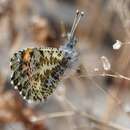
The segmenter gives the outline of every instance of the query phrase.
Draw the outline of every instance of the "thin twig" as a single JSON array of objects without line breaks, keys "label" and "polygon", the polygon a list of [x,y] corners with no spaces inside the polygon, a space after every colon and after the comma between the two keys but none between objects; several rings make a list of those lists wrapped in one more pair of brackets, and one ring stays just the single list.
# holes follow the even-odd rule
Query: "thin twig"
[{"label": "thin twig", "polygon": [[[97,119],[93,116],[85,112],[79,112],[80,115],[85,117],[89,119],[89,120],[93,122],[101,125],[101,124],[108,127],[111,127],[118,130],[130,130],[129,128],[123,127],[117,124],[111,122],[107,122],[100,120]],[[38,119],[34,121],[44,120],[42,119],[46,118],[48,119],[57,118],[64,117],[73,116],[77,113],[73,111],[66,111],[64,112],[57,112],[44,115],[44,117],[38,117]]]},{"label": "thin twig", "polygon": [[[93,77],[99,76],[104,77],[111,77],[121,79],[129,80],[130,82],[130,78],[125,76],[118,73],[116,73],[117,75],[105,73],[101,73],[103,74],[95,74],[90,76]],[[88,77],[91,75],[88,76],[84,75],[80,75],[82,76],[78,76],[79,78]]]}]

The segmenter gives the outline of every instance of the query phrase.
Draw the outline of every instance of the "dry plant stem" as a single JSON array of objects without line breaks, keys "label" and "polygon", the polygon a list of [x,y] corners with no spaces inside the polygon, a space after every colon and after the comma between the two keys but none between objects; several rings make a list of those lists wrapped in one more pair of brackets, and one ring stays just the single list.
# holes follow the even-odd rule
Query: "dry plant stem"
[{"label": "dry plant stem", "polygon": [[128,22],[130,18],[129,15],[128,1],[129,2],[128,0],[117,0],[113,1],[113,0],[111,2],[112,5],[114,5],[114,9],[117,11],[118,15],[119,15],[124,27],[125,27],[126,32],[128,35],[129,38],[129,30],[128,26],[129,26],[127,22]]},{"label": "dry plant stem", "polygon": [[[93,82],[91,83],[94,83],[96,87],[100,89],[102,92],[106,94],[106,91],[98,85],[98,84],[93,78],[93,77],[98,76],[103,76],[104,77],[109,76],[115,78],[123,79],[128,80],[130,80],[130,78],[124,76],[119,74],[119,73],[116,72],[117,75],[107,74],[108,73],[98,74],[90,77],[90,75],[88,76],[83,76],[85,75],[82,76],[82,75],[78,77],[87,77]],[[109,95],[115,102],[119,107],[119,110],[125,114],[127,118],[128,117],[129,118],[128,114],[125,112],[124,113],[123,107],[121,101],[118,99],[119,98],[114,96],[110,93],[112,92],[107,92]]]},{"label": "dry plant stem", "polygon": [[[116,75],[112,74],[106,73],[99,74],[91,75],[91,77],[101,76],[102,77],[108,77],[106,76],[111,77],[121,79],[129,80],[130,82],[130,78],[120,74],[117,72],[116,71]],[[79,78],[90,77],[85,75],[84,75],[80,75]]]},{"label": "dry plant stem", "polygon": [[[67,100],[65,96],[64,99],[61,101],[57,100],[61,103],[60,104],[64,111],[67,111],[68,110],[68,106],[69,106],[73,109],[71,110],[75,109],[75,105],[74,107],[72,103],[71,105],[71,102],[65,100]],[[66,116],[66,120],[69,125],[69,129],[72,130],[73,130],[73,126],[75,126],[74,122],[72,117],[70,117]]]},{"label": "dry plant stem", "polygon": [[[96,87],[103,91],[104,94],[105,93],[106,94],[106,91],[98,85],[96,81],[94,81],[94,79],[92,77],[95,77],[95,76],[103,76],[103,77],[110,76],[110,77],[114,77],[117,78],[117,76],[116,75],[106,74],[105,76],[104,74],[97,74],[97,75],[93,75],[93,76],[91,76],[89,75],[89,76],[81,75],[81,76],[79,76],[79,78],[82,78],[82,77],[88,77],[92,81],[92,83],[94,83],[96,85]],[[114,100],[118,102],[118,104],[120,104],[120,101],[116,97],[113,97],[113,95],[111,93],[108,93]],[[91,77],[91,78],[90,78]]]},{"label": "dry plant stem", "polygon": [[[130,129],[121,126],[117,124],[110,122],[105,122],[101,120],[96,119],[95,117],[90,115],[90,114],[87,113],[82,111],[77,111],[79,112],[81,116],[83,116],[87,118],[91,121],[99,125],[104,125],[104,126],[113,128],[119,130],[128,130]],[[43,120],[45,118],[51,118],[49,119],[53,118],[57,118],[64,117],[73,116],[77,113],[73,111],[66,111],[64,112],[57,112],[49,114],[44,115],[43,117],[39,117],[36,121]],[[76,106],[73,105],[73,107],[77,108],[76,107]],[[70,104],[70,100],[69,103],[67,104]],[[66,100],[68,101],[67,98]],[[78,126],[81,127],[83,126]],[[97,127],[99,127],[98,125]],[[76,126],[75,128],[77,128]],[[72,106],[72,103],[71,104]]]},{"label": "dry plant stem", "polygon": [[[92,80],[92,84],[93,82],[96,86],[98,88],[104,93],[106,94],[106,91],[98,85],[98,83],[92,78],[98,76],[104,77],[108,77],[106,76],[120,79],[130,80],[130,78],[126,77],[122,75],[117,72],[114,72],[117,74],[113,75],[115,74],[111,74],[104,72],[104,73],[92,75],[90,75],[86,76],[88,75],[82,75],[78,76],[78,78],[82,78],[87,77],[91,82]],[[116,104],[120,106],[121,108],[122,111],[122,105],[119,99],[111,94],[110,92],[107,92],[114,101],[116,101]]]},{"label": "dry plant stem", "polygon": [[22,100],[18,97],[16,93],[10,92],[6,92],[2,94],[1,93],[0,100],[0,120],[1,124],[6,124],[11,123],[13,124],[15,122],[19,122],[23,124],[26,129],[33,130],[37,129],[38,130],[46,130],[43,124],[44,124],[43,120],[42,122],[36,122],[36,123],[31,121],[30,118],[30,116],[36,116],[36,113],[32,109],[28,107],[24,104],[23,104]]},{"label": "dry plant stem", "polygon": [[129,80],[130,82],[130,78],[120,74],[119,74],[117,71],[115,75],[113,74],[105,73],[93,75],[95,76],[93,77],[97,76],[108,77],[106,76],[111,77],[121,79]]},{"label": "dry plant stem", "polygon": [[[122,110],[120,99],[119,101],[118,98],[114,96],[109,92],[107,92],[114,101],[116,101],[116,104],[120,106],[121,110]],[[98,85],[98,84],[93,78],[89,77],[90,81],[92,81],[92,84],[93,82],[95,86],[101,90],[102,90],[103,93],[106,94],[106,91]]]}]

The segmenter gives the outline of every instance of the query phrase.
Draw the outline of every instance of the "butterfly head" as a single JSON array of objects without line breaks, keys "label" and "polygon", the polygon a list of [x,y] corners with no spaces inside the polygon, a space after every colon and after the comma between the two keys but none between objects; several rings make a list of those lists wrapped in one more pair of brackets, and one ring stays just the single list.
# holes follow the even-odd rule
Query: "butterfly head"
[{"label": "butterfly head", "polygon": [[69,50],[73,50],[77,42],[77,40],[75,36],[75,32],[80,21],[84,14],[84,13],[82,10],[81,13],[78,9],[76,12],[76,13],[72,27],[70,33],[68,33],[68,37],[66,38],[68,38],[66,44],[62,47],[65,49]]}]

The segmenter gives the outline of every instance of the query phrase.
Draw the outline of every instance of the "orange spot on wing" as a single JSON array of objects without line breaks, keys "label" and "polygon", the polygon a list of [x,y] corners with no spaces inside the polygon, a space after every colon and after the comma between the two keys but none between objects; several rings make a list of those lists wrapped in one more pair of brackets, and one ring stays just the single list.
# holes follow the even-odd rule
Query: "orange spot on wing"
[{"label": "orange spot on wing", "polygon": [[26,62],[30,61],[30,52],[32,52],[32,49],[28,48],[24,53],[23,56],[23,60]]}]

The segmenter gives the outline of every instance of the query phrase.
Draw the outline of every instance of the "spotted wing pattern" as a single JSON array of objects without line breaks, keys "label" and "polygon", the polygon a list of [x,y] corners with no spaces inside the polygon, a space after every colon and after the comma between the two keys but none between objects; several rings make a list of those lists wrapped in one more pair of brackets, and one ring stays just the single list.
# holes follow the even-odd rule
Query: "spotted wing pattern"
[{"label": "spotted wing pattern", "polygon": [[27,49],[20,51],[17,53],[15,53],[11,59],[11,69],[12,71],[11,82],[14,86],[20,93],[25,99],[35,101],[40,101],[47,98],[50,94],[51,95],[56,88],[67,67],[67,62],[68,62],[64,55],[64,52],[56,48],[43,48],[45,49],[39,48],[27,48]]}]

